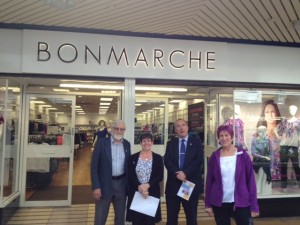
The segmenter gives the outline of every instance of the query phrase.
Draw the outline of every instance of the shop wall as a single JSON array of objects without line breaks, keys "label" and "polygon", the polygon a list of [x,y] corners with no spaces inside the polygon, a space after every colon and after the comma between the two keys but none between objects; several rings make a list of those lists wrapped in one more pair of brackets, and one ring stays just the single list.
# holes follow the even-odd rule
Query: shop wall
[{"label": "shop wall", "polygon": [[[239,44],[220,42],[199,41],[135,37],[95,34],[66,32],[27,30],[16,30],[0,29],[0,73],[35,73],[42,74],[46,72],[50,74],[60,74],[81,75],[100,76],[117,77],[140,78],[169,79],[182,79],[183,75],[185,80],[201,80],[224,81],[278,83],[295,84],[300,84],[299,68],[300,48],[255,45]],[[72,43],[72,47],[66,52],[62,52],[60,56],[69,62],[63,62],[57,54],[58,49],[65,43]],[[38,60],[38,42],[48,43],[49,52],[44,51],[40,52],[44,59]],[[85,45],[96,55],[88,54],[89,58],[85,59]],[[201,63],[194,59],[189,67],[189,53],[193,59],[201,55]],[[95,57],[101,49],[101,62],[96,62]],[[155,50],[162,63],[153,59]],[[126,51],[128,62],[126,62],[124,54],[121,58],[122,50]],[[77,50],[78,57],[73,59]],[[113,47],[114,53],[110,52]],[[212,54],[207,56],[208,52]]]},{"label": "shop wall", "polygon": [[21,73],[22,71],[21,67],[22,59],[22,30],[0,29],[0,73]]},{"label": "shop wall", "polygon": [[300,48],[285,47],[256,45],[236,44],[228,44],[228,62],[227,67],[228,71],[224,75],[224,80],[230,81],[251,82],[276,83],[300,84],[300,75],[299,77],[300,69],[299,65],[300,59]]}]

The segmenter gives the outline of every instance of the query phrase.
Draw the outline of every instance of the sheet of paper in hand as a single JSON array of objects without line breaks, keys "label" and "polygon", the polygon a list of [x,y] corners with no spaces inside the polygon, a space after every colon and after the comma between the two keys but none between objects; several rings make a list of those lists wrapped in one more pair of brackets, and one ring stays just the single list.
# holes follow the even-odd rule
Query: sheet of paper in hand
[{"label": "sheet of paper in hand", "polygon": [[135,192],[135,194],[131,204],[130,209],[136,211],[150,216],[155,217],[156,212],[159,204],[160,199],[156,198],[152,196],[148,196],[147,198],[144,198],[141,193],[137,192]]},{"label": "sheet of paper in hand", "polygon": [[186,180],[186,182],[182,182],[182,184],[177,194],[180,198],[181,197],[186,200],[190,200],[189,199],[195,186],[195,184],[191,182]]}]

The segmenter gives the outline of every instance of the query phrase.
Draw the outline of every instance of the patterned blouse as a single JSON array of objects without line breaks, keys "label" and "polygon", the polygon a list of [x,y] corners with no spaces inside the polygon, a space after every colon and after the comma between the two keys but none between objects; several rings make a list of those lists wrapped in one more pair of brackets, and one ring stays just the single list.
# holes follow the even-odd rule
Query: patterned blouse
[{"label": "patterned blouse", "polygon": [[292,146],[297,147],[299,146],[300,130],[300,120],[295,120],[297,121],[290,122],[286,119],[284,119],[279,125],[278,123],[277,132],[278,134],[281,138],[280,145],[283,146]]},{"label": "patterned blouse", "polygon": [[244,137],[244,123],[241,119],[237,118],[235,119],[230,119],[226,120],[224,124],[227,125],[233,126],[234,124],[234,131],[235,141],[235,145],[236,147],[240,147],[245,148]]},{"label": "patterned blouse", "polygon": [[152,170],[152,164],[153,160],[143,160],[140,158],[139,158],[137,163],[136,170],[137,177],[139,181],[141,184],[148,183],[150,179],[150,177]]}]

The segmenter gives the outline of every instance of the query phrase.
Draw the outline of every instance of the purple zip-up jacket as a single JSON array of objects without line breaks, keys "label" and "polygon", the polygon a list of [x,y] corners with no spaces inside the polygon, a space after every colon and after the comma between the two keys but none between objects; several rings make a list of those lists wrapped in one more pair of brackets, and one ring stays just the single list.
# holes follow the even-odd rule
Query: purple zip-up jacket
[{"label": "purple zip-up jacket", "polygon": [[[236,169],[235,176],[234,207],[250,207],[251,212],[259,212],[259,209],[257,199],[257,193],[253,167],[252,162],[248,154],[245,149],[239,148],[237,152]],[[211,208],[212,204],[213,206],[222,207],[223,189],[221,173],[220,160],[221,148],[214,151],[209,160],[208,164],[208,168],[206,180],[205,197],[205,208]]]}]

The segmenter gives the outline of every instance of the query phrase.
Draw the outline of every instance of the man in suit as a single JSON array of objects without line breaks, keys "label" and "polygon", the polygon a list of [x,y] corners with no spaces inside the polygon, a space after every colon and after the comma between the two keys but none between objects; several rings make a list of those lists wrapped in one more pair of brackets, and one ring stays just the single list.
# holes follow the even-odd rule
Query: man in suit
[{"label": "man in suit", "polygon": [[[198,202],[202,189],[202,179],[203,153],[203,147],[201,141],[195,137],[188,137],[188,126],[186,121],[182,119],[175,120],[174,128],[178,137],[168,141],[164,157],[164,161],[168,176],[167,175],[167,180],[165,192],[166,196],[167,216],[167,225],[178,225],[178,215],[180,210],[180,206],[182,203],[186,217],[187,225],[197,225],[197,212]],[[178,196],[177,193],[182,183],[187,180],[193,182],[195,185],[194,189],[188,201]]]},{"label": "man in suit", "polygon": [[113,203],[115,214],[115,225],[125,225],[125,215],[127,192],[127,182],[126,171],[128,158],[131,154],[130,143],[123,138],[125,130],[125,125],[123,121],[117,119],[113,124],[111,135],[110,137],[98,139],[92,155],[91,166],[91,175],[93,195],[96,201],[95,210],[95,225],[105,225],[109,211],[110,203]]}]

